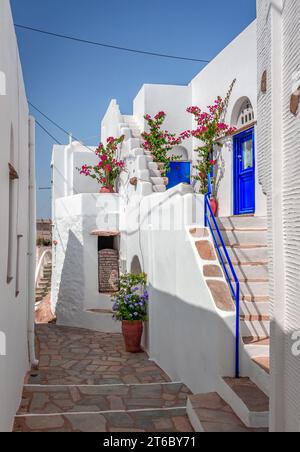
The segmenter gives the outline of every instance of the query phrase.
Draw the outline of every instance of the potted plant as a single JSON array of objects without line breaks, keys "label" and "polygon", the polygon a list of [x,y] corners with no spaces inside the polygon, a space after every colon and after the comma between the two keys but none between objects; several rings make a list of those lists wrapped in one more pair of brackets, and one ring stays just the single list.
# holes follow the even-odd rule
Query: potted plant
[{"label": "potted plant", "polygon": [[99,193],[113,193],[116,180],[124,169],[125,165],[125,162],[116,158],[116,153],[119,145],[123,142],[125,137],[123,136],[118,138],[108,137],[106,147],[101,142],[95,152],[100,161],[95,166],[89,165],[83,165],[80,169],[79,167],[80,174],[96,179],[98,183],[102,185]]},{"label": "potted plant", "polygon": [[120,277],[120,291],[115,294],[112,298],[113,303],[114,318],[122,322],[122,331],[127,352],[133,353],[137,353],[141,351],[141,341],[143,330],[143,322],[148,319],[147,309],[148,303],[148,293],[146,289],[147,277],[145,273],[137,274],[128,273]]},{"label": "potted plant", "polygon": [[194,178],[200,182],[200,192],[205,195],[210,192],[210,203],[214,214],[216,215],[218,207],[216,196],[212,191],[212,187],[209,187],[208,179],[208,175],[212,173],[214,168],[217,163],[217,160],[213,158],[214,154],[214,146],[219,144],[219,140],[234,133],[235,129],[224,122],[224,117],[235,82],[235,79],[231,85],[229,90],[225,98],[218,97],[212,106],[208,106],[208,112],[202,111],[199,107],[195,106],[190,107],[186,110],[193,115],[197,123],[197,128],[191,132],[191,135],[201,141],[202,145],[196,149],[198,156],[197,162],[194,168],[196,171]]}]

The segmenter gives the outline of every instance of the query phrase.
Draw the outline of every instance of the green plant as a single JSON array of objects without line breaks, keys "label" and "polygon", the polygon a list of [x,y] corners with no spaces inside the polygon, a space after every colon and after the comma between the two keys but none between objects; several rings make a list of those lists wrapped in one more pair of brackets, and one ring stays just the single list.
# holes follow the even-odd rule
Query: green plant
[{"label": "green plant", "polygon": [[170,162],[178,159],[178,156],[168,156],[168,154],[176,144],[177,145],[181,144],[184,139],[187,138],[185,131],[178,137],[174,134],[171,133],[166,130],[162,130],[162,126],[166,118],[166,112],[161,111],[153,118],[149,115],[145,115],[144,118],[146,120],[149,127],[149,132],[145,132],[141,135],[144,140],[142,146],[146,151],[150,151],[154,158],[155,162],[163,164],[162,173],[162,177],[166,176],[169,170],[170,166]]},{"label": "green plant", "polygon": [[147,312],[148,299],[149,297],[146,288],[147,280],[147,276],[145,273],[137,274],[127,273],[129,274],[122,275],[120,279],[120,291],[115,294],[112,298],[113,303],[114,318],[121,321],[125,320],[130,321],[134,321],[139,320],[146,321],[148,317]]},{"label": "green plant", "polygon": [[198,159],[194,169],[196,169],[196,176],[193,177],[200,182],[200,190],[202,194],[206,194],[208,191],[208,175],[216,164],[218,162],[213,157],[213,148],[214,144],[218,144],[218,140],[232,134],[236,129],[229,126],[222,120],[228,104],[235,83],[235,79],[231,85],[229,90],[225,98],[218,97],[215,101],[213,105],[207,107],[209,112],[204,112],[198,107],[194,106],[187,109],[187,112],[192,114],[194,116],[197,123],[197,129],[191,132],[191,135],[201,141],[202,145],[195,150],[198,152]]}]

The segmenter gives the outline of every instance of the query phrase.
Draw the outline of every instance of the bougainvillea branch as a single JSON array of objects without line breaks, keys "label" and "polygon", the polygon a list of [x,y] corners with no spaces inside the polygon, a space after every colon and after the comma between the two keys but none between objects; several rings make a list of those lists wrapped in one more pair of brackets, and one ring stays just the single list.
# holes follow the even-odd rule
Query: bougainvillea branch
[{"label": "bougainvillea branch", "polygon": [[99,162],[95,166],[89,165],[83,165],[80,169],[79,167],[80,174],[91,177],[104,187],[113,189],[116,180],[124,169],[125,165],[125,162],[116,158],[116,153],[119,145],[124,141],[125,137],[123,136],[118,138],[108,137],[106,147],[101,142],[95,152],[96,156],[99,158]]},{"label": "bougainvillea branch", "polygon": [[154,161],[158,163],[163,163],[162,176],[166,176],[169,170],[169,166],[170,162],[178,158],[178,156],[168,156],[169,152],[173,149],[173,147],[182,143],[184,139],[189,138],[190,132],[183,132],[178,136],[166,130],[161,130],[166,117],[166,113],[162,111],[152,118],[150,115],[145,115],[144,118],[146,120],[149,127],[149,132],[145,132],[142,134],[143,142],[142,146],[146,151],[150,151],[154,158]]},{"label": "bougainvillea branch", "polygon": [[217,161],[213,159],[213,146],[221,139],[232,134],[236,129],[231,127],[225,123],[223,118],[230,98],[235,81],[234,79],[225,98],[218,97],[215,101],[214,104],[207,107],[208,111],[206,112],[202,111],[199,107],[195,106],[190,107],[186,110],[193,115],[197,123],[197,128],[191,132],[191,135],[201,141],[202,145],[195,150],[198,152],[198,159],[194,168],[196,171],[196,175],[194,178],[200,182],[200,190],[202,194],[206,194],[208,190],[208,175],[217,163]]}]

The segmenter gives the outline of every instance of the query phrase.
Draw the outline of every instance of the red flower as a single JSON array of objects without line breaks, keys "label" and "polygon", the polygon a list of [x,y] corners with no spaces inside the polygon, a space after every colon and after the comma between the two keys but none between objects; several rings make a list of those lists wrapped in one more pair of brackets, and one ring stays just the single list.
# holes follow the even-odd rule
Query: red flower
[{"label": "red flower", "polygon": [[111,172],[112,168],[111,165],[108,164],[104,166],[104,167],[105,172],[109,172],[107,173]]}]

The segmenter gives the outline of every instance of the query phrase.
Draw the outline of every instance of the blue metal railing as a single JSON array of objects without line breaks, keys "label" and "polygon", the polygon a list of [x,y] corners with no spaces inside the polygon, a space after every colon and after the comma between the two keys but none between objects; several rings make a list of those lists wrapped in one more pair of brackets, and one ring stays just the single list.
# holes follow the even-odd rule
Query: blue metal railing
[{"label": "blue metal railing", "polygon": [[[238,379],[240,375],[240,359],[239,355],[240,337],[240,284],[233,266],[218,225],[212,210],[210,203],[210,199],[212,191],[211,188],[211,175],[208,175],[208,192],[205,196],[204,207],[204,221],[205,227],[209,227],[214,241],[215,247],[217,252],[232,295],[235,301],[236,309],[236,326],[235,349],[235,375]],[[227,260],[228,267],[225,265]],[[224,255],[223,257],[222,251]]]}]

